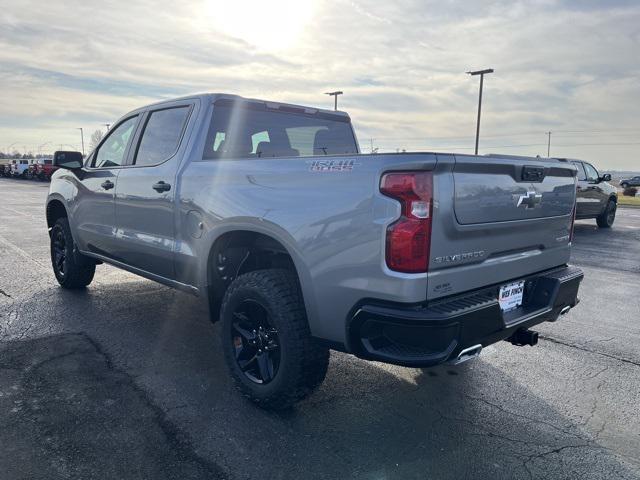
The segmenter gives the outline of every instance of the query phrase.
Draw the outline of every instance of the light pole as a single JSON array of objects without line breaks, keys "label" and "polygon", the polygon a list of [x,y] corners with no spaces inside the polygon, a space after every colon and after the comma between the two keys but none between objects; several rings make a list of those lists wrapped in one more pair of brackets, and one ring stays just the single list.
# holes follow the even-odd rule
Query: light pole
[{"label": "light pole", "polygon": [[81,138],[82,150],[83,158],[85,154],[84,145],[83,129],[82,127],[78,127],[75,129],[79,129],[81,133]]},{"label": "light pole", "polygon": [[345,92],[341,91],[334,91],[332,92],[327,92],[324,94],[335,97],[334,98],[334,110],[336,110],[337,112],[337,108],[338,96],[343,94]]},{"label": "light pole", "polygon": [[110,127],[111,124],[110,123],[106,123],[102,125],[106,126],[107,130],[108,131]]},{"label": "light pole", "polygon": [[472,76],[480,75],[479,99],[478,106],[477,125],[476,130],[475,151],[475,155],[479,154],[478,153],[479,136],[480,126],[481,110],[483,87],[483,79],[485,74],[493,73],[495,71],[492,69],[486,69],[482,70],[476,71],[471,71],[465,72]]},{"label": "light pole", "polygon": [[546,133],[548,137],[548,149],[547,156],[549,159],[550,155],[550,146],[551,136],[552,132],[550,131],[546,132]]}]

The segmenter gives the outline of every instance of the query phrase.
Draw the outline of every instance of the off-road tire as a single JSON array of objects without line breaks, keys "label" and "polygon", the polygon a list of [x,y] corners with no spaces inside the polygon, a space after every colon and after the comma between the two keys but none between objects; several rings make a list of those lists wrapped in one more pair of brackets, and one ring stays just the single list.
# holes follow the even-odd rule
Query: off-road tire
[{"label": "off-road tire", "polygon": [[[81,289],[90,284],[94,276],[96,264],[93,260],[79,253],[75,244],[68,221],[67,217],[60,217],[54,224],[50,233],[51,243],[51,258],[54,274],[60,286],[66,289]],[[64,250],[65,254],[64,271],[56,264],[55,248],[54,244],[58,234],[62,235],[64,242]]]},{"label": "off-road tire", "polygon": [[[296,276],[291,271],[276,269],[254,271],[241,275],[234,280],[226,291],[221,307],[221,328],[222,342],[225,359],[235,385],[244,396],[263,408],[274,410],[281,410],[289,408],[312,393],[322,382],[326,376],[329,360],[329,349],[311,337],[304,304]],[[277,331],[280,354],[280,363],[273,379],[269,383],[259,384],[250,380],[240,368],[236,359],[235,348],[232,341],[233,314],[237,306],[247,300],[258,302],[268,313],[271,324]]]},{"label": "off-road tire", "polygon": [[599,228],[611,228],[615,220],[615,217],[617,206],[616,202],[612,200],[609,200],[605,209],[596,219],[597,224]]}]

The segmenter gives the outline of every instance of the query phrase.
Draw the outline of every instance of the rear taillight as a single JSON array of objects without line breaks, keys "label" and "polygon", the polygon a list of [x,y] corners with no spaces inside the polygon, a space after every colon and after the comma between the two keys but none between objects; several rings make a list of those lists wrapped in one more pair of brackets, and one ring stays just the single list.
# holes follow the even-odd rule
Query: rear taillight
[{"label": "rear taillight", "polygon": [[432,172],[399,172],[384,174],[381,181],[380,191],[385,195],[399,201],[401,205],[401,215],[399,219],[387,227],[386,235],[386,263],[391,270],[408,273],[420,273],[427,272],[430,247],[433,187]]}]

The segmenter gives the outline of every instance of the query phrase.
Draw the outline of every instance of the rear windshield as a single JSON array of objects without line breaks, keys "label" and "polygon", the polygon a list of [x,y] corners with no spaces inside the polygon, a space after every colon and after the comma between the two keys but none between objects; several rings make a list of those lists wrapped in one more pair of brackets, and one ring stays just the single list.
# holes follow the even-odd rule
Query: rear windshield
[{"label": "rear windshield", "polygon": [[324,113],[307,114],[301,109],[291,109],[287,111],[270,110],[263,104],[255,102],[220,100],[214,104],[212,123],[209,130],[203,159],[233,158],[293,157],[319,155],[350,154],[359,153],[348,117]]}]

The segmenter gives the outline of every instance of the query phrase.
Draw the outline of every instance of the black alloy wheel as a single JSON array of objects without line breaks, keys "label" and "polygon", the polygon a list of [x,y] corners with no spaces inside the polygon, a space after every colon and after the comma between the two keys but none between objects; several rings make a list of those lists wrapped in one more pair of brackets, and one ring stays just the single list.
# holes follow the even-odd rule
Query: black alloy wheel
[{"label": "black alloy wheel", "polygon": [[267,308],[256,300],[252,299],[247,299],[238,304],[232,313],[233,317],[231,332],[231,340],[235,353],[235,359],[240,369],[249,380],[258,384],[267,384],[275,378],[280,364],[280,349],[277,329],[272,326]]},{"label": "black alloy wheel", "polygon": [[616,212],[617,208],[617,204],[614,200],[609,200],[605,209],[596,219],[597,225],[601,228],[611,228],[615,220]]},{"label": "black alloy wheel", "polygon": [[96,265],[95,261],[83,255],[78,252],[66,217],[61,217],[56,220],[50,231],[50,250],[52,267],[56,278],[58,282],[63,288],[74,289],[80,289],[85,287],[90,284],[94,276]]},{"label": "black alloy wheel", "polygon": [[67,248],[65,235],[61,226],[56,223],[51,232],[51,243],[52,263],[57,277],[64,279],[67,271]]}]

